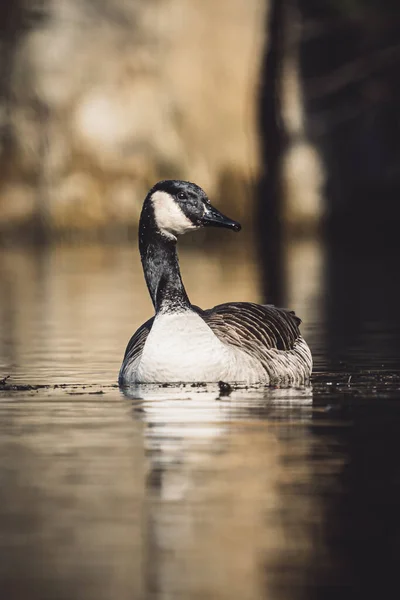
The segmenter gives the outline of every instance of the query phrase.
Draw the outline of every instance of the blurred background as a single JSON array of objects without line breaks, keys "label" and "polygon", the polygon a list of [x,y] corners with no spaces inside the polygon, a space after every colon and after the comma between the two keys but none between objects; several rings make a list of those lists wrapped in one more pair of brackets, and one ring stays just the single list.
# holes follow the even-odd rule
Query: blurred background
[{"label": "blurred background", "polygon": [[[396,0],[0,0],[0,544],[0,596],[12,600],[192,599],[275,600],[391,597],[398,584],[400,477],[398,463],[400,447],[400,265],[400,6]],[[183,277],[191,302],[205,308],[231,300],[277,303],[295,310],[303,320],[302,331],[314,354],[315,372],[312,390],[271,390],[223,399],[215,392],[198,397],[168,396],[164,389],[126,399],[116,387],[118,372],[128,338],[152,313],[137,250],[137,223],[146,191],[161,178],[190,179],[204,188],[215,206],[244,225],[240,235],[214,229],[185,236],[179,247]]]},{"label": "blurred background", "polygon": [[[250,253],[255,273],[251,289],[242,281],[236,281],[238,299],[262,299],[296,308],[303,318],[306,330],[318,323],[318,337],[339,360],[347,360],[347,352],[362,339],[365,354],[375,353],[380,363],[394,357],[389,331],[399,330],[399,288],[396,275],[400,177],[399,112],[400,15],[396,0],[287,0],[283,2],[263,0],[196,0],[20,0],[0,3],[0,240],[4,250],[29,245],[29,261],[34,247],[45,244],[118,245],[134,242],[141,205],[148,188],[161,178],[189,179],[201,185],[221,209],[244,223],[244,234],[232,243],[239,252],[235,264]],[[214,233],[209,239],[195,236],[187,244],[199,248],[197,261],[217,242],[228,243],[228,237]],[[11,280],[18,273],[11,264]],[[232,299],[221,291],[221,300]]]}]

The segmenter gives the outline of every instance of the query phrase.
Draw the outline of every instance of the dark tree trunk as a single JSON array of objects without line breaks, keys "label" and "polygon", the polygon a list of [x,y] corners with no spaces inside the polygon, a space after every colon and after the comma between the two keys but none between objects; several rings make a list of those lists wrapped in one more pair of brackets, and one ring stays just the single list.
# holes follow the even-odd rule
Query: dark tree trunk
[{"label": "dark tree trunk", "polygon": [[271,4],[267,26],[267,44],[261,78],[262,84],[260,98],[260,126],[262,157],[265,167],[265,173],[260,183],[259,190],[259,234],[261,258],[264,266],[264,293],[268,302],[282,304],[285,297],[285,288],[283,272],[282,233],[281,210],[281,192],[279,183],[282,154],[285,146],[285,136],[281,116],[279,103],[280,87],[280,78],[284,49],[284,30],[286,2],[292,0],[274,0]]}]

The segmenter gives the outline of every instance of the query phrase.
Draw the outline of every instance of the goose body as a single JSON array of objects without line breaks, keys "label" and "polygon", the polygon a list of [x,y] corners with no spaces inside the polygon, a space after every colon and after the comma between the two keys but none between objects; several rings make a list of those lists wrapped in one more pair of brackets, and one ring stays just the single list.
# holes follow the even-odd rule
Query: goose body
[{"label": "goose body", "polygon": [[300,320],[291,312],[268,305],[261,305],[245,302],[226,303],[204,311],[190,303],[182,282],[176,251],[177,236],[191,230],[206,226],[220,226],[240,231],[240,225],[224,216],[211,206],[203,190],[193,183],[171,180],[159,182],[151,189],[144,202],[139,227],[139,247],[146,281],[155,309],[155,315],[140,327],[129,341],[118,378],[121,384],[141,383],[206,382],[224,381],[229,382],[296,385],[305,383],[311,374],[312,366],[311,352],[299,331]]}]

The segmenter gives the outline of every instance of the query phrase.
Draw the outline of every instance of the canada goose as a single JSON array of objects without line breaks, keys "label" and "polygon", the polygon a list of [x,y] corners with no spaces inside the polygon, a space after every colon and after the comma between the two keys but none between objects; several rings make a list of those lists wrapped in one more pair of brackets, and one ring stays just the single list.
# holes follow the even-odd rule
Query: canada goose
[{"label": "canada goose", "polygon": [[216,381],[292,385],[305,383],[311,374],[312,358],[310,350],[299,331],[300,320],[292,312],[269,305],[262,305],[246,302],[225,303],[204,311],[190,303],[181,278],[176,248],[177,236],[198,228],[212,226],[240,230],[240,224],[226,217],[211,205],[205,192],[193,183],[177,180],[165,180],[157,183],[149,192],[144,202],[139,223],[139,249],[145,278],[156,314],[139,328],[128,343],[119,376],[119,384]]}]

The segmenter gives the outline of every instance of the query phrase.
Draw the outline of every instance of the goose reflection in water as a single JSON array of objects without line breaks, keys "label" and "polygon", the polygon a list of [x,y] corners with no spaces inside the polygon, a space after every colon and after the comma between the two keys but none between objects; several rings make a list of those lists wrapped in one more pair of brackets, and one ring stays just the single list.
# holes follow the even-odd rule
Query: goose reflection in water
[{"label": "goose reflection in water", "polygon": [[[187,474],[186,469],[193,460],[197,463],[199,458],[206,464],[215,454],[219,452],[233,432],[233,425],[254,427],[260,423],[259,418],[277,420],[283,416],[286,422],[291,419],[304,423],[312,419],[312,386],[302,388],[264,389],[233,390],[229,396],[222,396],[218,384],[206,384],[195,388],[188,384],[165,387],[155,384],[138,384],[123,388],[124,395],[133,400],[134,415],[145,424],[146,449],[151,457],[151,468],[158,471],[161,464],[163,471],[162,483],[160,490],[163,496],[178,499],[187,485]],[[165,466],[175,465],[171,471]]]},{"label": "goose reflection in water", "polygon": [[[241,599],[245,598],[266,597],[264,587],[274,586],[275,565],[285,562],[284,555],[288,548],[288,533],[285,521],[275,517],[281,509],[289,514],[317,513],[316,507],[310,508],[312,498],[292,494],[281,490],[290,480],[286,465],[288,450],[287,438],[293,438],[290,453],[301,458],[309,449],[297,435],[308,427],[312,418],[312,387],[279,389],[235,389],[227,396],[222,395],[217,383],[195,387],[185,385],[164,387],[149,384],[131,386],[123,389],[124,396],[132,400],[134,417],[143,424],[148,468],[147,479],[149,552],[153,559],[148,566],[148,577],[153,591],[162,590],[164,595],[190,597],[201,589],[204,597]],[[295,562],[299,565],[308,560],[311,543],[300,549]],[[292,475],[292,483],[312,476],[306,465]],[[298,538],[306,534],[299,523],[289,545],[298,543]]]}]

